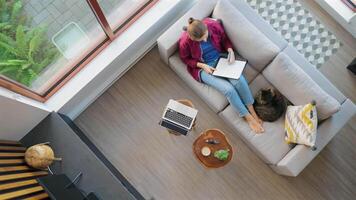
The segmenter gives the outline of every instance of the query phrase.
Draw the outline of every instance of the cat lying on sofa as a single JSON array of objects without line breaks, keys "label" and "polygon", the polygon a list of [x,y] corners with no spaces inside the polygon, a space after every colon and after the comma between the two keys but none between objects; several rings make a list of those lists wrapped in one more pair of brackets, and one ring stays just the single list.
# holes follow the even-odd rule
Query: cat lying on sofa
[{"label": "cat lying on sofa", "polygon": [[255,102],[253,106],[257,114],[263,121],[272,122],[273,122],[280,118],[285,111],[288,104],[288,100],[276,90],[272,88],[266,88],[259,90],[259,91],[255,97]]}]

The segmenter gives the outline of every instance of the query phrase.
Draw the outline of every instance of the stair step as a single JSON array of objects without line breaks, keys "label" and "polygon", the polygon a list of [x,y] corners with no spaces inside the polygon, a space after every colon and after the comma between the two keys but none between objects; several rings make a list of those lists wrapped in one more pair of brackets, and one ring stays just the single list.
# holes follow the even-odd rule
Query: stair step
[{"label": "stair step", "polygon": [[3,200],[9,199],[16,198],[26,195],[42,191],[44,190],[42,186],[36,186],[34,187],[33,187],[12,192],[7,193],[3,194],[0,195],[0,199],[5,199]]},{"label": "stair step", "polygon": [[40,200],[45,199],[49,197],[47,193],[41,193],[36,195],[23,199],[26,200]]},{"label": "stair step", "polygon": [[0,172],[9,172],[20,171],[32,169],[32,168],[29,167],[25,165],[21,165],[23,166],[14,166],[4,167],[0,167]]},{"label": "stair step", "polygon": [[0,165],[16,164],[21,164],[25,163],[25,160],[23,159],[0,159]]},{"label": "stair step", "polygon": [[13,189],[16,188],[30,185],[38,183],[36,179],[31,179],[29,180],[21,181],[9,183],[4,184],[0,184],[0,191],[9,189]]},{"label": "stair step", "polygon": [[36,172],[30,172],[14,174],[4,175],[0,175],[0,181],[4,181],[20,179],[25,178],[41,176],[47,175],[49,173],[46,171],[38,171]]},{"label": "stair step", "polygon": [[16,141],[2,140],[0,140],[0,145],[11,145],[22,146],[22,144],[20,142]]},{"label": "stair step", "polygon": [[26,150],[26,148],[25,147],[15,146],[0,146],[0,151],[20,151],[25,152]]},{"label": "stair step", "polygon": [[25,153],[21,152],[17,153],[9,152],[0,152],[0,158],[9,157],[24,157]]}]

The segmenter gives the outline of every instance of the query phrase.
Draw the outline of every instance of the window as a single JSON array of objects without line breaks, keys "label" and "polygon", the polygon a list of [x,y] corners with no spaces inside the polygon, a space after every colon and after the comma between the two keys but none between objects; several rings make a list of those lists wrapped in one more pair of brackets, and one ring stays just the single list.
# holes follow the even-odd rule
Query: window
[{"label": "window", "polygon": [[150,1],[148,0],[136,0],[132,1],[114,0],[106,1],[108,0],[98,0],[99,4],[103,11],[107,19],[110,26],[114,31],[115,29],[115,33],[118,31],[128,23],[130,22],[130,18],[136,17],[135,13],[140,12],[142,8],[143,10],[145,7],[145,5],[150,3]]},{"label": "window", "polygon": [[26,96],[33,98],[40,101],[44,101],[52,95],[112,40],[124,30],[138,17],[146,10],[157,1],[151,0],[50,0],[43,1],[39,0],[0,0],[0,85]]}]

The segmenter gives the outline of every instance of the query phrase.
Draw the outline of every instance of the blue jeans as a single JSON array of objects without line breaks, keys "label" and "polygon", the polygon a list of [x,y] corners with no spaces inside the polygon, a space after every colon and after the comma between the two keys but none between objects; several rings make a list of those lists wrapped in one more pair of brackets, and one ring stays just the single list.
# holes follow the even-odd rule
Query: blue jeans
[{"label": "blue jeans", "polygon": [[247,82],[244,76],[243,75],[238,79],[231,79],[214,76],[205,72],[203,69],[200,74],[202,82],[216,89],[225,95],[230,103],[238,112],[240,117],[242,117],[246,116],[249,112],[246,106],[251,105],[254,103],[254,99],[252,95]]}]

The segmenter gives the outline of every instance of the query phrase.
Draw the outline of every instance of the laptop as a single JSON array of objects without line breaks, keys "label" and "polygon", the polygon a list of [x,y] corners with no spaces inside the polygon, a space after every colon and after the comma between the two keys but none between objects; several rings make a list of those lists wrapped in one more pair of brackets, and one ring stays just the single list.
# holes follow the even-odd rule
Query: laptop
[{"label": "laptop", "polygon": [[170,99],[163,113],[162,118],[159,124],[162,126],[180,133],[186,135],[188,132],[192,127],[198,111],[195,109],[178,102],[174,100]]},{"label": "laptop", "polygon": [[228,78],[235,79],[239,79],[247,63],[247,61],[243,60],[236,60],[233,64],[229,64],[228,61],[228,59],[221,56],[215,68],[216,69],[213,73],[214,76],[218,76]]}]

